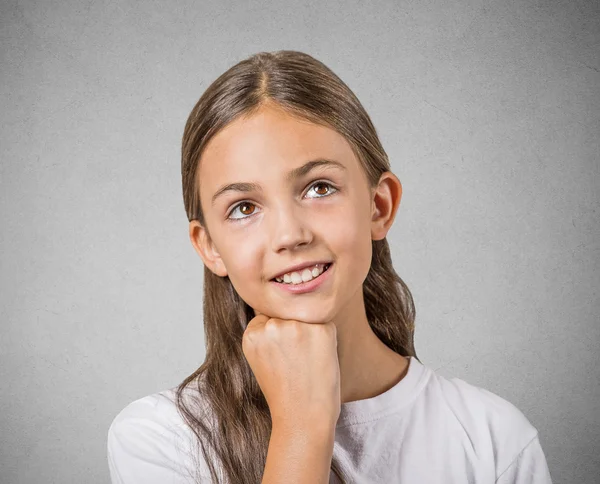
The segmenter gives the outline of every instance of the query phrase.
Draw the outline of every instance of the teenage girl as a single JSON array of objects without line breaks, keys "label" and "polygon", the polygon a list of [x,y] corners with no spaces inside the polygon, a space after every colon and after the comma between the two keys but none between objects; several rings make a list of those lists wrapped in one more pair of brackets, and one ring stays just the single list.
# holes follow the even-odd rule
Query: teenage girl
[{"label": "teenage girl", "polygon": [[537,431],[519,409],[499,396],[456,378],[446,379],[418,360],[413,343],[415,312],[411,293],[393,268],[387,237],[403,193],[367,112],[347,85],[319,60],[294,50],[255,54],[230,68],[211,84],[194,107],[186,123],[182,145],[182,187],[191,243],[204,263],[204,318],[206,357],[201,367],[176,387],[133,401],[115,417],[108,434],[108,461],[113,484],[226,483],[367,483],[442,484],[491,483],[548,484],[551,480]]}]

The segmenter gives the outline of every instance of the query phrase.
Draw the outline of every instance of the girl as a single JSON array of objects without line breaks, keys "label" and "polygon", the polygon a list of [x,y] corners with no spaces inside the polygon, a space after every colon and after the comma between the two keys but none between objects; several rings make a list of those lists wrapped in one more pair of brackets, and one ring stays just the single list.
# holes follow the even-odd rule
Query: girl
[{"label": "girl", "polygon": [[551,483],[537,430],[515,406],[495,394],[456,378],[446,379],[418,360],[413,343],[415,311],[410,291],[393,268],[386,235],[394,220],[403,187],[393,172],[369,116],[351,90],[325,65],[308,55],[293,51],[256,54],[225,71],[204,93],[187,119],[182,142],[182,182],[191,243],[204,263],[205,362],[179,386],[129,403],[115,418],[108,432],[108,457],[112,483],[326,483]]}]

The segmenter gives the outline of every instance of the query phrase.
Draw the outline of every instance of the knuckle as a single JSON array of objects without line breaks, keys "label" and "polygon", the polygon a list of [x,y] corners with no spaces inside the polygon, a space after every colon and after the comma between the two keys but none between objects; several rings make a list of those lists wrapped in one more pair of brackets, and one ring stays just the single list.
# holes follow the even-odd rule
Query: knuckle
[{"label": "knuckle", "polygon": [[276,319],[274,318],[270,318],[265,322],[264,327],[265,331],[271,333],[275,332],[278,328],[278,324]]}]

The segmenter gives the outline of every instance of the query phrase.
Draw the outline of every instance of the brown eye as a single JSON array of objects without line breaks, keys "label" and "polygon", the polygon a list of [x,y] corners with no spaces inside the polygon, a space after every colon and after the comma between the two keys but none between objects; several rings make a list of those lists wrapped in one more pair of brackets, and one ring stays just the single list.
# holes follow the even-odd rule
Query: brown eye
[{"label": "brown eye", "polygon": [[325,188],[324,192],[322,192],[316,189],[316,193],[320,195],[325,195],[327,192],[328,188],[328,184],[324,183],[318,183],[313,186],[318,187],[323,187]]},{"label": "brown eye", "polygon": [[[322,198],[328,196],[337,191],[337,189],[332,184],[323,181],[319,181],[311,185],[310,190],[315,192],[317,196],[316,198]],[[315,198],[314,196],[310,198]]]},{"label": "brown eye", "polygon": [[[233,220],[242,220],[253,214],[255,211],[255,204],[248,202],[241,202],[232,209],[227,218]],[[241,216],[234,216],[237,214],[241,214]]]},{"label": "brown eye", "polygon": [[254,205],[250,203],[243,203],[239,205],[240,209],[240,212],[245,215],[249,215],[253,213],[254,211],[254,209],[248,211],[243,209],[245,208],[243,207],[254,207]]}]

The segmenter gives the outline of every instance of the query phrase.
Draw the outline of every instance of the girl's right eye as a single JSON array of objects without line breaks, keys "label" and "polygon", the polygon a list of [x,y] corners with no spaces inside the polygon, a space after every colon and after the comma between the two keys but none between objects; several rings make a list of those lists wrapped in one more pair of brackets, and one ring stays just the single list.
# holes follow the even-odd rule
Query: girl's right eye
[{"label": "girl's right eye", "polygon": [[233,220],[241,220],[254,213],[254,209],[252,209],[248,214],[247,209],[240,212],[245,216],[239,217],[232,217],[231,215],[239,208],[244,208],[244,209],[249,206],[251,207],[255,207],[256,206],[252,203],[248,202],[241,202],[236,205],[233,208],[229,213],[227,218]]}]

